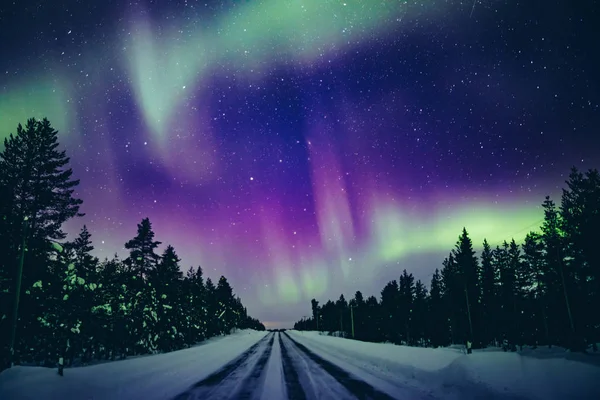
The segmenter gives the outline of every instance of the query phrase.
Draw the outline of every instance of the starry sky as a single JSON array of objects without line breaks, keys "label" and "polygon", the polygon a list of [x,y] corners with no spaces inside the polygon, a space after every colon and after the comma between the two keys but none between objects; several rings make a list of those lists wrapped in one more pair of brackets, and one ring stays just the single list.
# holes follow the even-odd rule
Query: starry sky
[{"label": "starry sky", "polygon": [[485,237],[493,244],[523,236],[542,222],[540,204],[547,193],[557,199],[570,167],[597,168],[600,160],[599,65],[595,27],[600,21],[598,1],[442,0],[235,0],[121,1],[3,1],[0,7],[0,139],[29,117],[48,117],[56,128],[80,185],[77,192],[86,216],[69,222],[65,228],[72,238],[85,223],[92,233],[97,257],[126,256],[123,244],[136,234],[136,223],[149,216],[159,241],[174,245],[185,269],[200,265],[213,280],[225,274],[251,314],[271,326],[287,326],[310,312],[310,299],[351,298],[356,290],[376,296],[388,280],[397,279],[404,268],[427,283],[466,225],[477,247]]}]

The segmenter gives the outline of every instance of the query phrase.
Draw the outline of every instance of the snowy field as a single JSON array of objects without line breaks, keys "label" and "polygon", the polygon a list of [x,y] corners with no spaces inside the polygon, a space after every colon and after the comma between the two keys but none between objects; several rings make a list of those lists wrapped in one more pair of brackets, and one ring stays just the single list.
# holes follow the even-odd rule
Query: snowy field
[{"label": "snowy field", "polygon": [[298,332],[274,333],[250,331],[241,331],[226,337],[214,338],[194,348],[163,354],[76,368],[65,369],[65,377],[58,376],[56,369],[36,367],[17,367],[0,373],[0,399],[167,399],[171,400],[196,399],[257,399],[267,400],[290,399],[294,400],[397,399],[421,400],[440,399],[557,399],[600,399],[600,368],[597,355],[569,354],[559,350],[539,349],[524,355],[491,349],[477,351],[467,356],[458,348],[431,349],[362,342],[342,338],[320,335],[316,332]]},{"label": "snowy field", "polygon": [[65,369],[64,377],[60,377],[55,369],[39,367],[14,367],[0,373],[0,399],[53,399],[144,399],[148,400],[169,399],[186,390],[189,386],[206,377],[240,355],[265,336],[269,332],[261,332],[250,330],[243,330],[228,336],[212,338],[195,347],[168,353],[130,359],[83,367]]},{"label": "snowy field", "polygon": [[412,387],[414,393],[420,392],[439,399],[493,398],[556,399],[600,399],[600,364],[598,355],[572,354],[557,348],[550,350],[543,348],[528,352],[524,355],[498,350],[476,350],[470,355],[466,356],[460,348],[431,349],[399,346],[391,344],[369,343],[321,335],[316,332],[287,331],[290,337],[325,359],[360,377],[373,386],[392,395]]}]

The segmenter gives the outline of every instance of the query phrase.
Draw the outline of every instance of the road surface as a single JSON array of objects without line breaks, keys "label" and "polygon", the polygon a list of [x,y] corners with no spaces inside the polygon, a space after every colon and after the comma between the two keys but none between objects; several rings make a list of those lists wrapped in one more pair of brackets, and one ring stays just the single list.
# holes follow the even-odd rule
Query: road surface
[{"label": "road surface", "polygon": [[280,399],[303,400],[320,399],[324,400],[365,399],[395,399],[380,391],[358,378],[322,358],[291,338],[285,333],[274,332],[267,335],[244,353],[218,371],[198,382],[184,392],[176,396],[174,400],[211,399],[228,399],[275,400]]}]

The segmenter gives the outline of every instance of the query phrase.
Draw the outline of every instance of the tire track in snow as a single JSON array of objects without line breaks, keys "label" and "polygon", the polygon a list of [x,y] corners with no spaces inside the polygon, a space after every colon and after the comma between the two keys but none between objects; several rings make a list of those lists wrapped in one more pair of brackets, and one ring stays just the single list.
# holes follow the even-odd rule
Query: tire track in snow
[{"label": "tire track in snow", "polygon": [[[186,391],[176,396],[173,400],[189,400],[199,398],[228,398],[228,396],[217,396],[214,392],[219,390],[224,382],[230,380],[234,381],[240,379],[239,374],[243,374],[245,369],[260,352],[261,348],[263,355],[272,345],[275,334],[268,334],[239,356],[214,373],[196,383]],[[233,394],[232,391],[237,385],[232,386],[227,386],[226,391],[229,395]],[[267,345],[267,343],[270,337],[270,341]]]},{"label": "tire track in snow", "polygon": [[282,339],[290,358],[292,366],[298,375],[299,381],[303,389],[307,399],[332,400],[356,400],[356,397],[350,391],[328,372],[291,342],[288,337],[283,337]]},{"label": "tire track in snow", "polygon": [[249,376],[246,377],[242,383],[238,393],[236,394],[235,398],[245,400],[253,398],[253,396],[258,390],[256,389],[262,388],[261,377],[264,379],[263,371],[271,354],[275,336],[273,333],[267,347],[258,360],[252,369]]},{"label": "tire track in snow", "polygon": [[376,389],[367,383],[353,376],[349,373],[341,368],[317,355],[303,345],[297,342],[286,333],[283,333],[289,341],[294,344],[297,349],[302,352],[321,367],[350,392],[359,399],[364,400],[394,400],[394,398]]},{"label": "tire track in snow", "polygon": [[288,397],[289,400],[306,400],[306,396],[304,389],[301,385],[299,380],[298,373],[292,365],[292,361],[290,356],[286,348],[283,343],[282,339],[282,335],[283,334],[279,333],[279,343],[281,351],[282,367],[283,365],[284,376]]}]

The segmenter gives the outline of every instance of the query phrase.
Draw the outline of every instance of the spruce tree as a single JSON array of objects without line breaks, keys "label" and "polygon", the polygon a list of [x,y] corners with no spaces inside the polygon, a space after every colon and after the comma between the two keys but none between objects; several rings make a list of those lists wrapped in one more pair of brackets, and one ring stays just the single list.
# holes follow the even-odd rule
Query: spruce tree
[{"label": "spruce tree", "polygon": [[168,245],[156,267],[149,275],[149,281],[156,290],[158,298],[158,310],[157,308],[158,319],[155,329],[159,337],[157,343],[159,351],[168,351],[182,347],[184,342],[183,337],[183,309],[180,305],[182,293],[182,279],[183,275],[179,265],[180,260],[172,246]]},{"label": "spruce tree", "polygon": [[430,286],[429,307],[428,330],[428,334],[434,347],[442,346],[448,344],[449,332],[448,319],[443,297],[444,290],[442,278],[438,269],[436,269],[433,274]]},{"label": "spruce tree", "polygon": [[526,268],[527,274],[531,282],[531,286],[528,297],[530,302],[529,312],[530,320],[527,328],[529,333],[530,343],[536,345],[540,343],[549,345],[551,343],[548,323],[547,292],[544,279],[545,265],[543,255],[543,245],[541,241],[541,237],[538,233],[530,232],[526,237],[523,244],[523,264]]},{"label": "spruce tree", "polygon": [[162,243],[154,240],[154,233],[152,229],[152,225],[148,218],[144,218],[140,224],[138,224],[137,235],[125,244],[125,248],[130,250],[130,255],[126,262],[135,274],[139,277],[140,281],[144,281],[150,272],[155,269],[159,259],[159,256],[153,251]]},{"label": "spruce tree", "polygon": [[480,279],[481,295],[481,316],[482,320],[481,329],[482,329],[481,336],[483,345],[489,345],[495,339],[497,314],[497,274],[494,269],[493,258],[493,254],[489,243],[484,238],[483,249],[481,255],[481,275]]},{"label": "spruce tree", "polygon": [[475,329],[478,325],[477,315],[479,315],[478,308],[480,296],[478,283],[479,279],[479,265],[473,249],[472,242],[468,235],[465,227],[456,245],[455,252],[455,259],[459,273],[458,277],[460,289],[455,288],[463,292],[464,300],[464,309],[466,312],[468,330],[462,333],[462,342],[469,340],[473,343],[479,343],[481,339]]},{"label": "spruce tree", "polygon": [[74,272],[78,279],[85,283],[77,295],[78,297],[74,311],[80,322],[80,334],[73,338],[71,345],[74,354],[82,353],[82,361],[87,362],[91,357],[91,353],[94,346],[93,341],[97,331],[100,327],[92,312],[93,307],[101,301],[99,298],[100,294],[97,289],[99,282],[99,277],[97,272],[98,258],[91,256],[90,252],[94,250],[91,240],[91,235],[84,224],[79,236],[74,241],[65,244],[65,258],[67,263],[73,265],[75,270]]},{"label": "spruce tree", "polygon": [[464,289],[460,280],[460,272],[458,265],[455,261],[454,252],[451,252],[448,257],[443,260],[442,265],[441,273],[444,289],[443,296],[445,312],[448,318],[449,324],[449,334],[450,343],[459,343],[463,341],[462,334],[465,324],[462,322],[464,318],[465,312],[463,312],[465,303]]},{"label": "spruce tree", "polygon": [[216,288],[210,277],[206,279],[205,288],[206,310],[206,325],[207,337],[212,337],[216,335],[220,334],[220,328],[218,316],[219,310],[219,302],[216,296]]},{"label": "spruce tree", "polygon": [[314,299],[312,299],[311,302],[311,307],[314,324],[314,330],[319,330],[318,323],[318,318],[319,308],[318,301]]},{"label": "spruce tree", "polygon": [[186,344],[192,345],[204,339],[207,336],[205,291],[202,267],[199,266],[195,271],[192,266],[188,271],[186,276],[184,285],[186,293],[186,298],[184,308],[190,311],[187,317],[187,323]]},{"label": "spruce tree", "polygon": [[334,330],[336,330],[347,336],[350,331],[350,316],[349,311],[348,304],[345,298],[342,293],[336,303],[337,312],[338,328]]},{"label": "spruce tree", "polygon": [[400,329],[398,329],[398,316],[399,294],[399,290],[397,280],[389,281],[381,292],[381,300],[380,304],[381,310],[381,333],[384,339],[394,343],[399,343]]},{"label": "spruce tree", "polygon": [[365,307],[367,316],[366,321],[366,331],[365,335],[367,340],[376,341],[381,341],[383,338],[382,328],[383,324],[382,320],[383,316],[380,305],[377,300],[375,296],[369,296],[365,303]]},{"label": "spruce tree", "polygon": [[562,223],[560,215],[554,202],[547,196],[542,205],[544,212],[544,221],[541,228],[542,232],[542,240],[544,244],[545,260],[547,265],[546,272],[546,283],[548,290],[548,297],[549,307],[552,311],[554,324],[553,329],[558,335],[558,340],[561,344],[571,346],[575,335],[575,324],[572,311],[571,302],[571,277],[565,267],[564,257],[565,247],[565,242],[561,228]]},{"label": "spruce tree", "polygon": [[589,311],[600,308],[600,254],[597,250],[597,231],[600,224],[600,175],[598,170],[590,170],[583,174],[573,167],[567,181],[567,189],[563,189],[560,211],[561,217],[561,227],[564,233],[565,247],[570,257],[569,268],[574,276],[574,286],[577,303],[573,307],[575,323],[579,331],[578,337],[580,344],[585,336],[597,351],[596,344],[600,339],[600,318],[599,313]]},{"label": "spruce tree", "polygon": [[427,302],[428,298],[428,293],[424,284],[419,280],[417,280],[414,287],[414,300],[410,312],[409,325],[413,334],[413,343],[424,346],[427,341],[427,319],[431,317],[428,312],[428,306]]},{"label": "spruce tree", "polygon": [[412,322],[413,312],[413,307],[415,292],[415,284],[413,275],[408,273],[405,269],[399,279],[398,296],[398,316],[397,325],[401,330],[401,336],[405,342],[409,345],[414,341],[412,330],[413,330]]},{"label": "spruce tree", "polygon": [[519,285],[519,277],[522,267],[521,252],[513,238],[508,246],[508,258],[509,262],[506,269],[501,272],[501,279],[505,317],[506,328],[509,333],[509,341],[515,345],[522,345],[522,334],[521,299],[523,295],[522,289]]},{"label": "spruce tree", "polygon": [[225,277],[221,276],[216,287],[215,294],[217,301],[217,318],[220,334],[229,334],[234,325],[234,316],[233,312],[234,306],[234,299],[233,290]]},{"label": "spruce tree", "polygon": [[137,227],[137,235],[125,244],[125,248],[130,250],[130,255],[125,261],[130,273],[127,278],[132,282],[127,287],[127,303],[131,308],[132,321],[129,330],[134,349],[138,354],[155,353],[158,349],[157,344],[158,334],[155,330],[158,322],[158,295],[154,286],[148,281],[149,277],[155,270],[160,258],[154,251],[162,242],[155,241],[151,223],[147,217]]},{"label": "spruce tree", "polygon": [[351,316],[354,321],[355,339],[363,339],[365,335],[365,316],[366,318],[365,301],[363,295],[361,291],[356,291],[353,299],[352,300],[352,305],[354,308],[350,311],[352,312]]}]

